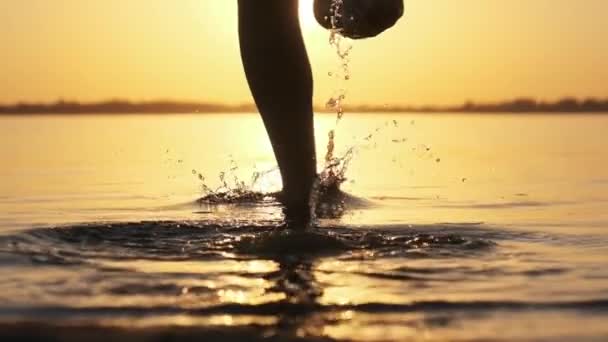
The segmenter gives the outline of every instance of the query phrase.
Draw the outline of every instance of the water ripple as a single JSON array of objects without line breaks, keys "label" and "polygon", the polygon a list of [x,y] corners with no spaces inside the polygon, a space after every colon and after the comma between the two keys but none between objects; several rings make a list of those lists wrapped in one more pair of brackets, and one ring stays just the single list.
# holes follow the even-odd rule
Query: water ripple
[{"label": "water ripple", "polygon": [[318,228],[307,231],[280,230],[278,224],[269,222],[256,225],[225,225],[190,222],[140,222],[119,224],[93,224],[32,230],[21,235],[0,237],[0,252],[13,253],[30,257],[32,261],[58,265],[77,264],[97,259],[124,260],[138,259],[157,260],[206,260],[225,257],[230,254],[237,258],[269,258],[286,255],[358,255],[362,254],[389,257],[428,257],[465,256],[490,249],[496,244],[486,237],[458,233],[452,226],[402,227],[398,229],[374,229],[340,227]]}]

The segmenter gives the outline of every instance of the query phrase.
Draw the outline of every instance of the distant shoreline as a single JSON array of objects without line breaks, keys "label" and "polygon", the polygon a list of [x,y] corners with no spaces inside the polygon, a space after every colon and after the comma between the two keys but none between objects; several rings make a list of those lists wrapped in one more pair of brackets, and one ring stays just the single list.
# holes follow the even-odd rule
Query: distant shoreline
[{"label": "distant shoreline", "polygon": [[[10,105],[0,105],[0,115],[38,115],[57,114],[70,115],[93,114],[176,114],[239,113],[256,111],[256,107],[252,104],[232,105],[198,102],[160,101],[138,102],[132,102],[120,100],[113,100],[104,102],[86,103],[59,101],[52,103],[21,103]],[[481,114],[504,113],[562,114],[591,113],[599,114],[608,113],[608,100],[566,98],[553,102],[545,102],[527,98],[521,98],[513,100],[495,103],[482,103],[468,102],[458,106],[432,106],[348,105],[344,107],[347,111],[359,113],[413,113],[476,113]],[[316,108],[316,112],[333,112],[326,108]]]}]

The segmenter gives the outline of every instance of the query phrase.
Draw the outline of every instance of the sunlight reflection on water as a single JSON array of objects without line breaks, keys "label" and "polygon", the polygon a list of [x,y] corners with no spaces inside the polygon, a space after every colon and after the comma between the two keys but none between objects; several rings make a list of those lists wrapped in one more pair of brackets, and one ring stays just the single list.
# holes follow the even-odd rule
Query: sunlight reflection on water
[{"label": "sunlight reflection on water", "polygon": [[[344,215],[320,220],[318,228],[306,234],[276,233],[282,214],[275,200],[240,203],[200,203],[200,181],[191,171],[203,173],[210,186],[219,187],[217,175],[236,161],[238,179],[249,179],[254,172],[273,168],[271,150],[257,115],[0,118],[0,144],[6,148],[0,175],[3,180],[0,201],[0,324],[38,320],[59,324],[150,329],[176,327],[203,329],[184,333],[213,338],[213,326],[234,339],[295,338],[300,337],[346,339],[357,330],[357,339],[369,341],[403,338],[435,340],[523,339],[546,340],[565,335],[591,339],[608,334],[605,328],[608,244],[605,176],[608,172],[604,135],[608,120],[603,117],[440,116],[407,114],[349,115],[339,126],[338,154],[353,146],[358,146],[344,188],[350,195]],[[333,127],[336,117],[319,115],[317,124],[319,133]],[[278,190],[276,172],[260,183],[261,190]],[[321,133],[317,149],[322,152],[327,142]],[[541,329],[549,321],[555,329]]]}]

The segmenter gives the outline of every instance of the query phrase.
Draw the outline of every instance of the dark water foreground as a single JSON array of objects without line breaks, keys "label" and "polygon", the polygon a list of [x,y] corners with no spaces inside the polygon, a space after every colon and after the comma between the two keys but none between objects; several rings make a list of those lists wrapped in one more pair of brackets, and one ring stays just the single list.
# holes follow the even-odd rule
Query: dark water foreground
[{"label": "dark water foreground", "polygon": [[188,340],[415,340],[505,341],[510,340],[601,340],[608,336],[608,301],[606,296],[608,273],[601,259],[582,268],[562,263],[553,257],[554,250],[567,251],[567,247],[592,251],[601,247],[602,241],[541,233],[519,232],[476,224],[441,224],[420,226],[342,227],[319,227],[307,232],[281,231],[278,222],[267,221],[254,224],[217,224],[206,222],[147,222],[116,224],[93,224],[32,230],[0,238],[0,262],[5,266],[0,284],[0,335],[9,338],[71,340],[179,341]]}]

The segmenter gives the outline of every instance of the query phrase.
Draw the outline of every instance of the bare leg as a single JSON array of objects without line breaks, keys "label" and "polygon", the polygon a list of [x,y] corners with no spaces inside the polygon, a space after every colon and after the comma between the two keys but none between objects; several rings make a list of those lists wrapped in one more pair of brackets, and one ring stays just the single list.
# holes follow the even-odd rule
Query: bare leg
[{"label": "bare leg", "polygon": [[298,13],[298,0],[239,0],[239,30],[241,54],[245,71],[253,97],[261,114],[275,154],[281,173],[283,184],[282,200],[286,208],[287,221],[309,221],[309,200],[316,173],[312,99],[313,91],[313,82],[311,69],[301,32]]}]

